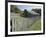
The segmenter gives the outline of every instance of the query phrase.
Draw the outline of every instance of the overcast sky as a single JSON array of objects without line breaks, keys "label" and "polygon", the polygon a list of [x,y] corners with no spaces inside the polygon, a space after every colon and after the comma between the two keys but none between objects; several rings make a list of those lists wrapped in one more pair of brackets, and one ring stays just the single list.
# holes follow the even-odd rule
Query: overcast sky
[{"label": "overcast sky", "polygon": [[27,10],[32,8],[30,7],[32,6],[24,5],[18,5],[17,7],[22,10],[27,9]]},{"label": "overcast sky", "polygon": [[31,9],[35,9],[38,8],[36,9],[42,8],[40,6],[36,6],[24,5],[17,5],[18,8],[23,11],[24,9],[28,9],[26,10],[31,11]]}]

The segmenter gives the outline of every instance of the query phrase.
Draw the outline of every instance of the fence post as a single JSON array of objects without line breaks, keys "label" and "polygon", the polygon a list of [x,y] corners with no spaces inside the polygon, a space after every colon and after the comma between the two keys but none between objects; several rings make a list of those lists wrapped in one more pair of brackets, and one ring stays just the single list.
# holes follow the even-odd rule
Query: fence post
[{"label": "fence post", "polygon": [[14,18],[12,18],[12,32],[14,32]]}]

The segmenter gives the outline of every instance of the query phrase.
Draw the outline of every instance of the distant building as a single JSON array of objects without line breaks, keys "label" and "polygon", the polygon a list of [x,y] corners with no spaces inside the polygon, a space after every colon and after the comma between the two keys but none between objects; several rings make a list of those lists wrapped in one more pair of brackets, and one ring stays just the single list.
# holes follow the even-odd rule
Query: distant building
[{"label": "distant building", "polygon": [[41,15],[41,9],[32,9],[32,13],[37,15]]}]

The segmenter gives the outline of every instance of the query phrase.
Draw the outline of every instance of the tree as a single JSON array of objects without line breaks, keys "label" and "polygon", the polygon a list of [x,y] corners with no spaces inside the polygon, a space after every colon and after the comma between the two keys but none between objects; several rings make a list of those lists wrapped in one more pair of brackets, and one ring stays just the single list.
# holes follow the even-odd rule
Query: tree
[{"label": "tree", "polygon": [[27,17],[28,12],[25,8],[23,15],[26,17]]},{"label": "tree", "polygon": [[19,8],[15,7],[14,9],[15,13],[21,13],[21,10]]},{"label": "tree", "polygon": [[16,5],[11,5],[11,12],[17,13],[21,13],[21,10],[19,8],[18,9]]},{"label": "tree", "polygon": [[11,5],[10,10],[12,12],[14,12],[14,5]]}]

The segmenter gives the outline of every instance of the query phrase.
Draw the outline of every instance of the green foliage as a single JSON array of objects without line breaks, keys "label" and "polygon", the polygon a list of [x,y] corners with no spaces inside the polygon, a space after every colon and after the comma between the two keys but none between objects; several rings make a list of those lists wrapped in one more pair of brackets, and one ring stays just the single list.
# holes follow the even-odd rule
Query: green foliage
[{"label": "green foliage", "polygon": [[12,12],[14,12],[14,7],[15,6],[11,5],[10,10]]},{"label": "green foliage", "polygon": [[24,16],[26,17],[28,13],[29,12],[25,9],[23,13]]},{"label": "green foliage", "polygon": [[11,12],[20,13],[21,13],[21,10],[19,8],[18,9],[16,5],[11,5]]}]

